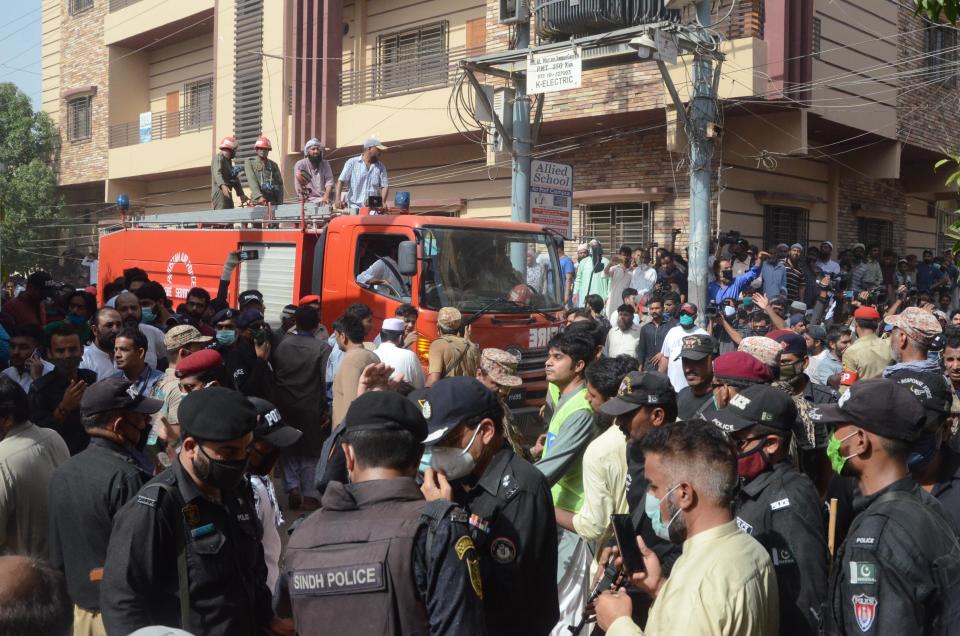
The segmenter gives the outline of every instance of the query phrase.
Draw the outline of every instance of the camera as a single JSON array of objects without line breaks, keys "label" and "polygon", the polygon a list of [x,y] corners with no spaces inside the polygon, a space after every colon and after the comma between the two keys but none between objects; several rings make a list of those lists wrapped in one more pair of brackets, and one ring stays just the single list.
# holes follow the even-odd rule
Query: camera
[{"label": "camera", "polygon": [[732,244],[736,243],[741,240],[742,236],[740,232],[735,230],[729,230],[729,231],[720,233],[718,236],[718,240],[720,244]]},{"label": "camera", "polygon": [[705,308],[704,313],[705,317],[712,318],[716,317],[719,313],[719,309],[717,305],[712,302]]}]

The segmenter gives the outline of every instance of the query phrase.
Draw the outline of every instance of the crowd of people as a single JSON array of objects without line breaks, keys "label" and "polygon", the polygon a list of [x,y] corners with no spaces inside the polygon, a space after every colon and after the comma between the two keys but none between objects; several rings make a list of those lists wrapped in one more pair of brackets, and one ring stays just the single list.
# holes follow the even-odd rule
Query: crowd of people
[{"label": "crowd of people", "polygon": [[861,244],[831,261],[832,245],[753,248],[737,236],[723,235],[714,253],[706,308],[686,298],[685,260],[669,249],[653,254],[623,246],[609,259],[595,240],[579,246],[577,260],[528,257],[527,283],[563,286],[564,326],[547,343],[541,435],[519,426],[507,397],[524,383],[517,355],[472,342],[468,318],[453,306],[438,311],[435,334],[418,333],[418,309],[402,304],[374,330],[374,312],[364,304],[351,305],[328,329],[320,322],[321,297],[307,296],[283,308],[281,326],[271,329],[259,290],[243,290],[230,307],[227,291],[238,256],[228,258],[217,295],[196,287],[178,307],[143,270],[132,269],[101,291],[65,289],[38,271],[0,313],[0,543],[0,633],[147,635],[159,626],[195,634],[690,634],[765,635],[889,633],[950,634],[960,627],[960,491],[953,481],[960,478],[960,330],[949,312],[958,272],[948,256],[898,264]]}]

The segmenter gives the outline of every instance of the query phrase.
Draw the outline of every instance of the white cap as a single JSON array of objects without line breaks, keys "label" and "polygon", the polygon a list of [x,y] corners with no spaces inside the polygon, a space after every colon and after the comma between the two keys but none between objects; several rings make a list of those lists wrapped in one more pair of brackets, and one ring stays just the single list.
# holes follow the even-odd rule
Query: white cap
[{"label": "white cap", "polygon": [[396,318],[388,318],[383,321],[382,329],[384,330],[401,332],[405,330],[405,324],[403,320]]},{"label": "white cap", "polygon": [[388,148],[382,144],[378,139],[374,138],[369,138],[364,144],[363,148],[366,150],[370,148],[375,147],[381,150],[385,150]]},{"label": "white cap", "polygon": [[588,251],[589,247],[587,243],[582,243],[577,247],[578,251]]},{"label": "white cap", "polygon": [[321,150],[323,149],[322,145],[317,138],[311,138],[304,144],[303,151],[304,155],[306,155],[308,151],[311,147],[316,146],[321,148]]}]

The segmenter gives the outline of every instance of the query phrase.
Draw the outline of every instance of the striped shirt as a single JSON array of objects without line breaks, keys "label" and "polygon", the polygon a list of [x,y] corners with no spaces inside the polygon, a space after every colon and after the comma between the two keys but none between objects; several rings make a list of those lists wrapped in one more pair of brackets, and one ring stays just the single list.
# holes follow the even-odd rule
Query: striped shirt
[{"label": "striped shirt", "polygon": [[348,206],[358,208],[366,206],[368,196],[379,196],[381,189],[389,186],[387,171],[382,162],[371,163],[368,167],[361,155],[349,159],[345,164],[338,181],[348,184]]},{"label": "striped shirt", "polygon": [[782,262],[786,267],[787,288],[787,296],[790,301],[802,301],[803,299],[799,297],[799,292],[800,286],[804,284],[805,278],[803,272],[799,269],[792,267],[789,260],[785,259]]}]

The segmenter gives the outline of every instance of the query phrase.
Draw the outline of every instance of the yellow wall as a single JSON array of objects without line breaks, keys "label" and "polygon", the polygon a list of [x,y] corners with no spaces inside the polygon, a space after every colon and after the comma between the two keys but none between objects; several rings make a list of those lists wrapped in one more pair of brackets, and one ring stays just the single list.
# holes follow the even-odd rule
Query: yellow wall
[{"label": "yellow wall", "polygon": [[[215,0],[141,0],[119,10],[107,13],[104,23],[104,40],[108,46],[161,27],[178,20],[185,19],[216,6]],[[109,0],[97,0],[105,2]]]},{"label": "yellow wall", "polygon": [[149,92],[150,110],[154,112],[166,112],[166,93],[180,91],[180,108],[184,107],[184,84],[212,77],[214,73],[212,34],[208,34],[176,43],[169,46],[149,51]]},{"label": "yellow wall", "polygon": [[50,115],[55,123],[59,123],[60,109],[60,54],[61,0],[43,0],[42,11],[41,69],[42,73],[41,96],[41,108]]},{"label": "yellow wall", "polygon": [[124,47],[113,46],[108,49],[111,61],[109,67],[109,85],[118,89],[109,91],[109,123],[113,125],[139,121],[139,114],[150,109],[148,97],[149,74],[148,53],[144,52],[137,53]]},{"label": "yellow wall", "polygon": [[193,168],[201,168],[210,166],[212,158],[210,150],[213,146],[212,130],[206,129],[201,131],[185,133],[176,137],[152,141],[147,144],[140,144],[110,149],[109,154],[109,179],[119,179],[158,174]]}]

